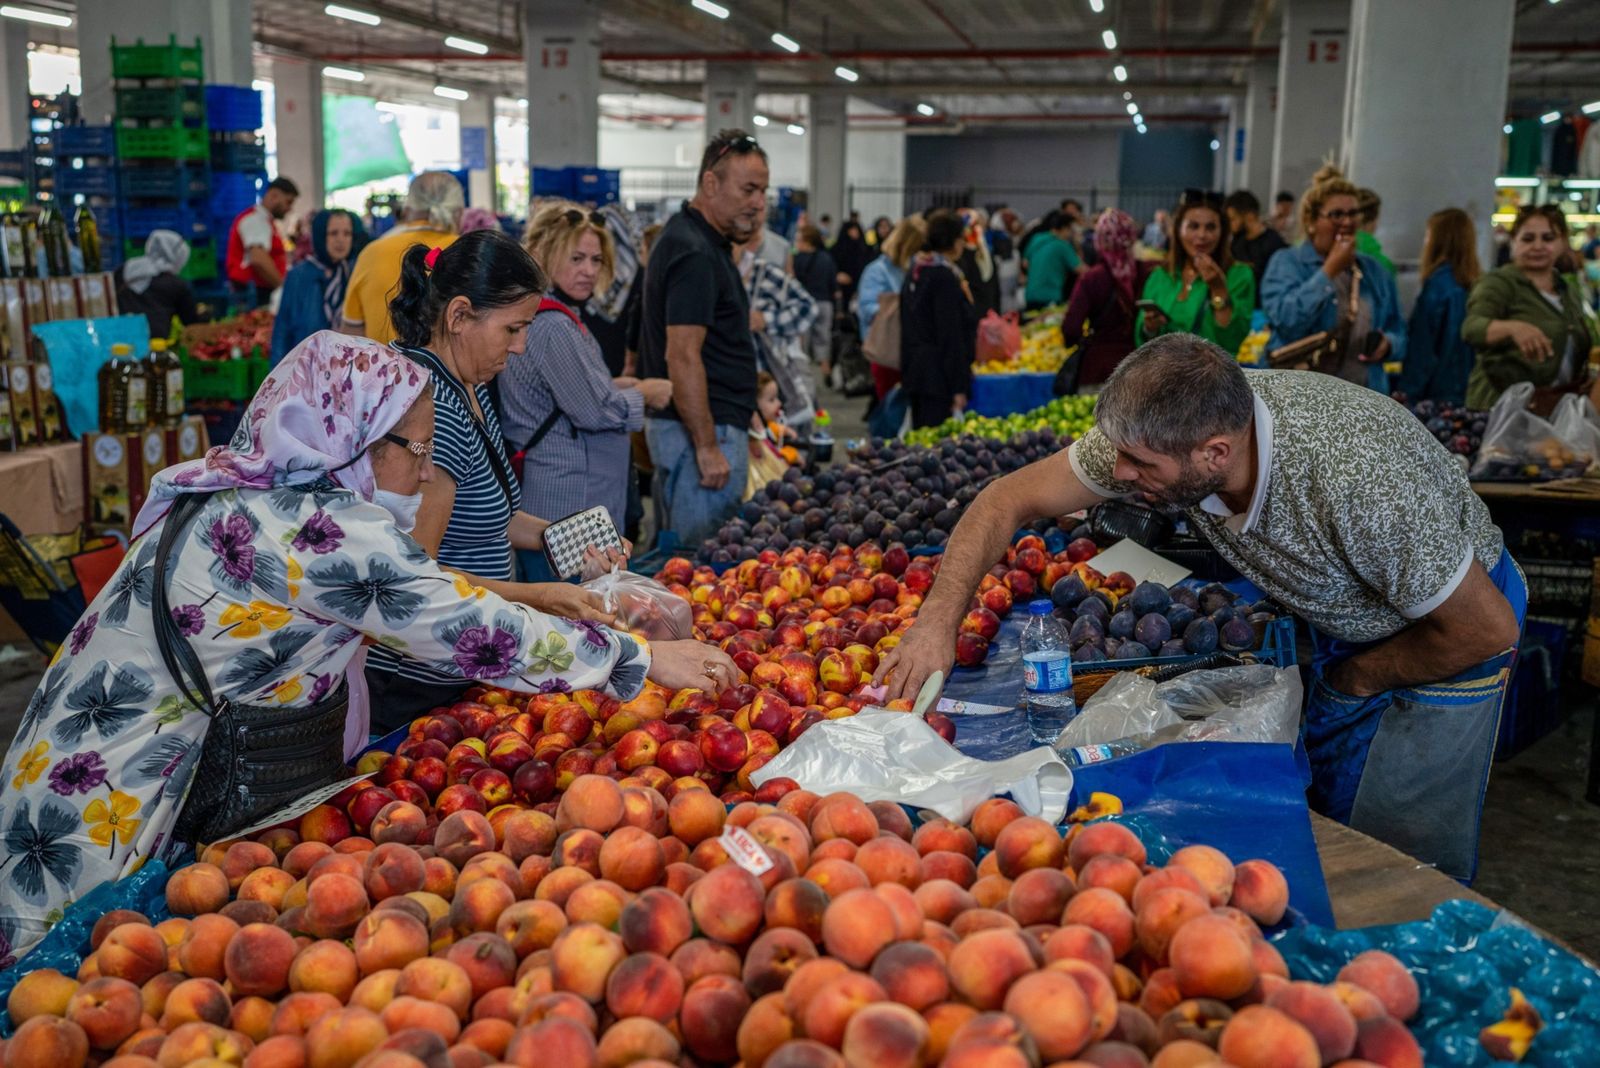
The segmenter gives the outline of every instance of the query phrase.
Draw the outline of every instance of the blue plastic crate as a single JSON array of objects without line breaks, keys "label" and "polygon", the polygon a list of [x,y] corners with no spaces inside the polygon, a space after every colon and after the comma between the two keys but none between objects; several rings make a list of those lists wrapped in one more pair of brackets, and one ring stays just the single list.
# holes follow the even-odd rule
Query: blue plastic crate
[{"label": "blue plastic crate", "polygon": [[205,90],[205,110],[208,126],[214,131],[239,132],[256,131],[263,126],[263,106],[260,92],[252,88],[228,85],[206,85]]},{"label": "blue plastic crate", "polygon": [[211,145],[211,158],[212,166],[215,171],[230,172],[258,172],[265,169],[266,150],[264,144],[259,142],[243,142],[232,140],[214,140]]},{"label": "blue plastic crate", "polygon": [[117,170],[113,164],[91,164],[79,167],[57,166],[55,173],[55,189],[63,198],[77,195],[106,197],[117,196]]},{"label": "blue plastic crate", "polygon": [[114,126],[102,126],[66,126],[56,131],[56,154],[61,157],[116,157],[116,134]]},{"label": "blue plastic crate", "polygon": [[123,237],[138,240],[143,239],[155,230],[164,229],[175,231],[189,241],[204,240],[210,236],[210,218],[200,210],[185,204],[169,204],[157,206],[124,206],[122,210]]},{"label": "blue plastic crate", "polygon": [[253,205],[259,198],[260,190],[265,181],[265,172],[243,172],[217,171],[212,174],[211,189],[208,201],[208,214],[214,218],[226,217],[229,223],[241,212]]},{"label": "blue plastic crate", "polygon": [[560,197],[570,199],[572,195],[572,168],[552,168],[534,167],[532,174],[532,195],[538,197]]},{"label": "blue plastic crate", "polygon": [[620,171],[595,168],[568,167],[570,195],[573,200],[598,206],[617,202],[620,198]]},{"label": "blue plastic crate", "polygon": [[1494,757],[1498,760],[1509,759],[1555,730],[1565,718],[1566,708],[1562,700],[1562,687],[1571,635],[1565,623],[1557,620],[1530,618],[1525,623],[1522,639],[1502,710]]},{"label": "blue plastic crate", "polygon": [[125,199],[158,199],[193,202],[207,197],[210,189],[210,178],[203,164],[194,163],[180,166],[166,165],[147,166],[125,165],[120,169],[120,191]]}]

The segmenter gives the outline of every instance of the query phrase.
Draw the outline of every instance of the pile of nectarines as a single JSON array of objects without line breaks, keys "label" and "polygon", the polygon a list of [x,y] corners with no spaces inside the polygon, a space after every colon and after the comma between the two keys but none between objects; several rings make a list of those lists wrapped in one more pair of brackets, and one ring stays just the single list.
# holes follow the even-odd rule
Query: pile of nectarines
[{"label": "pile of nectarines", "polygon": [[175,918],[154,924],[135,912],[105,915],[76,977],[37,969],[18,982],[6,1006],[18,1028],[3,1050],[11,1068],[144,1068],[228,1064],[257,1068],[467,1068],[495,1064],[559,1068],[737,1064],[750,1068],[1026,1068],[1032,1066],[1305,1068],[1420,1065],[1417,1045],[1402,1022],[1418,1009],[1418,987],[1403,967],[1385,953],[1363,953],[1329,987],[1295,981],[1262,931],[1286,911],[1288,886],[1275,866],[1192,844],[1153,867],[1138,836],[1114,821],[1075,824],[1066,833],[1001,798],[982,803],[967,826],[936,818],[915,827],[900,806],[784,786],[770,804],[747,800],[730,810],[703,785],[664,794],[590,773],[573,779],[552,812],[504,807],[495,817],[461,808],[433,825],[415,803],[394,799],[371,819],[369,837],[337,832],[325,811],[252,839],[216,844],[168,879],[166,901]]}]

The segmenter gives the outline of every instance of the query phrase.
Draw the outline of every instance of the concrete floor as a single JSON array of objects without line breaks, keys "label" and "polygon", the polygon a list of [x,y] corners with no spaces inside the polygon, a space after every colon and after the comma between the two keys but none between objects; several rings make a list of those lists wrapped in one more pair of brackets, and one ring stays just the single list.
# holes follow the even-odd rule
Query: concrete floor
[{"label": "concrete floor", "polygon": [[[1570,683],[1567,691],[1569,714],[1561,727],[1510,760],[1494,766],[1482,817],[1481,863],[1474,889],[1541,927],[1592,959],[1600,959],[1600,911],[1594,907],[1595,888],[1600,882],[1600,807],[1584,800],[1597,708],[1595,690]],[[25,706],[44,670],[44,659],[29,650],[21,655],[0,655],[0,750],[8,747]],[[864,399],[848,399],[825,388],[820,402],[832,413],[839,456],[846,440],[864,435]]]}]

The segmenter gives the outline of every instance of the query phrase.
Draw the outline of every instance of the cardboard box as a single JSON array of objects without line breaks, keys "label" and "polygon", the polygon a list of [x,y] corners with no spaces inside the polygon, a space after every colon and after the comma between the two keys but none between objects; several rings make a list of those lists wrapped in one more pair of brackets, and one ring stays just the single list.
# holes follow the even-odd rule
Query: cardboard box
[{"label": "cardboard box", "polygon": [[6,375],[7,390],[11,398],[12,417],[17,447],[21,448],[37,444],[40,439],[40,431],[34,397],[33,366],[27,359],[11,359],[0,365],[0,371]]},{"label": "cardboard box", "polygon": [[40,443],[51,443],[66,440],[68,436],[60,402],[54,390],[52,369],[44,352],[43,345],[35,346],[40,358],[32,364],[33,394],[33,407],[39,430]]},{"label": "cardboard box", "polygon": [[96,274],[76,276],[77,293],[82,315],[87,318],[97,318],[113,316],[116,312],[115,288],[112,274],[103,272]]},{"label": "cardboard box", "polygon": [[186,415],[177,427],[165,429],[167,466],[174,465],[203,457],[208,449],[208,437],[204,417],[199,415]]},{"label": "cardboard box", "polygon": [[130,534],[132,523],[147,497],[149,484],[153,475],[167,465],[165,430],[156,429],[132,434],[90,434],[83,439],[83,460],[89,531],[93,533],[118,531],[125,535]]},{"label": "cardboard box", "polygon": [[45,279],[46,301],[51,322],[83,318],[84,314],[81,308],[76,281],[72,276],[52,277]]}]

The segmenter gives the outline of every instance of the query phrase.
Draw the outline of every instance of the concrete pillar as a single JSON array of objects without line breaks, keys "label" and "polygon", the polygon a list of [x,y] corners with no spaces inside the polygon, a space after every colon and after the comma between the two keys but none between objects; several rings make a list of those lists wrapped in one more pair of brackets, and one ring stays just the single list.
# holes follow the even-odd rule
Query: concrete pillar
[{"label": "concrete pillar", "polygon": [[252,80],[252,0],[140,0],[139,4],[120,0],[79,0],[76,12],[81,75],[83,86],[80,107],[87,123],[98,124],[109,122],[115,109],[109,50],[113,38],[122,43],[133,43],[142,38],[146,44],[164,43],[175,33],[179,44],[192,45],[198,37],[203,50],[205,80],[210,83],[248,86]]},{"label": "concrete pillar", "polygon": [[834,221],[835,233],[847,217],[846,190],[847,94],[842,92],[812,93],[809,98],[809,116],[806,126],[809,153],[808,164],[808,211],[813,222],[825,215],[830,215]]},{"label": "concrete pillar", "polygon": [[29,140],[30,97],[28,83],[28,49],[29,37],[28,24],[16,20],[0,19],[0,150],[7,151],[22,149]]},{"label": "concrete pillar", "polygon": [[523,0],[523,36],[527,84],[529,167],[598,166],[600,67],[599,3],[595,0]]},{"label": "concrete pillar", "polygon": [[[1349,57],[1350,0],[1289,0],[1284,9],[1279,63],[1278,98],[1270,191],[1286,189],[1299,194],[1327,157],[1339,157],[1343,127],[1342,119]],[[1406,42],[1413,52],[1407,68],[1418,69],[1420,57],[1415,50],[1438,35],[1438,25],[1429,37]],[[1431,74],[1435,69],[1430,59],[1420,65]]]},{"label": "concrete pillar", "polygon": [[720,130],[737,128],[749,132],[754,130],[752,119],[756,112],[757,77],[754,65],[722,62],[707,62],[705,82],[705,130],[708,143]]},{"label": "concrete pillar", "polygon": [[1275,140],[1274,125],[1278,91],[1279,57],[1253,61],[1248,73],[1247,92],[1242,101],[1235,101],[1237,121],[1228,148],[1233,170],[1229,190],[1242,188],[1253,192],[1268,211],[1278,189],[1273,184],[1272,164]]},{"label": "concrete pillar", "polygon": [[470,204],[496,210],[495,98],[493,90],[473,90],[472,96],[459,106],[462,167],[468,168],[468,199]]},{"label": "concrete pillar", "polygon": [[189,13],[185,22],[183,10],[179,10],[179,26],[194,25],[201,35],[205,51],[205,73],[207,83],[249,87],[253,80],[252,0],[185,0]]},{"label": "concrete pillar", "polygon": [[[1385,0],[1354,0],[1352,15],[1353,66],[1346,103],[1346,158],[1350,179],[1379,193],[1383,202],[1377,234],[1388,255],[1397,262],[1419,259],[1428,215],[1446,206],[1464,208],[1475,220],[1485,256],[1490,248],[1490,227],[1505,111],[1514,8],[1512,0],[1409,0],[1401,5]],[[1439,33],[1442,25],[1471,26],[1471,33]],[[1426,63],[1417,64],[1419,42],[1426,42]],[[1441,131],[1448,131],[1447,143],[1440,141]]]},{"label": "concrete pillar", "polygon": [[323,205],[325,194],[325,174],[323,120],[323,82],[320,62],[279,55],[272,58],[272,77],[274,88],[278,174],[295,182],[301,192],[294,211],[296,216],[317,210]]}]

